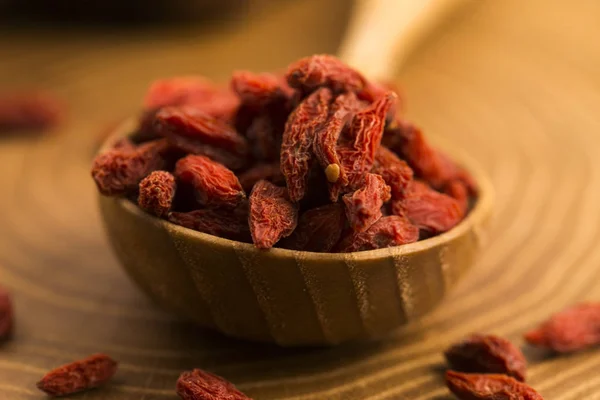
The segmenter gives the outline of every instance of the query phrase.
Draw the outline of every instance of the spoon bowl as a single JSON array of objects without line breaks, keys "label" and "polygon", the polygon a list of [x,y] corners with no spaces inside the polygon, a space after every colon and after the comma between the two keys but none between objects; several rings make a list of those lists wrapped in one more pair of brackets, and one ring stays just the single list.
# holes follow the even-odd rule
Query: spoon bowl
[{"label": "spoon bowl", "polygon": [[[216,237],[179,226],[145,213],[128,199],[99,196],[99,204],[105,228],[116,255],[131,278],[157,303],[183,317],[232,337],[256,341],[273,342],[283,346],[316,345],[330,345],[345,342],[380,338],[432,310],[473,263],[484,239],[484,233],[492,208],[493,189],[484,172],[474,163],[446,147],[447,152],[463,165],[474,177],[479,187],[479,195],[469,215],[456,227],[436,237],[396,247],[352,253],[313,253],[274,248],[266,251],[256,249],[253,245]],[[132,132],[132,120],[117,129],[102,148],[107,148],[116,140]]]}]

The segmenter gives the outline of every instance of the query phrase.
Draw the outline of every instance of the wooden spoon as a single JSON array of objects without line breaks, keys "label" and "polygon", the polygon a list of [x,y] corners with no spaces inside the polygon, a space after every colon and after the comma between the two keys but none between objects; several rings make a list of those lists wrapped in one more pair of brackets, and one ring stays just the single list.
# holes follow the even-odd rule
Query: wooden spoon
[{"label": "wooden spoon", "polygon": [[[350,341],[380,338],[433,309],[473,262],[482,242],[484,228],[492,207],[492,188],[483,171],[469,159],[451,147],[444,149],[473,175],[478,184],[480,193],[470,214],[452,230],[433,238],[397,247],[346,254],[329,254],[302,252],[274,248],[268,251],[259,251],[251,244],[236,242],[187,229],[146,214],[128,199],[99,196],[99,202],[104,224],[113,248],[125,269],[144,291],[163,306],[184,317],[233,337],[275,343],[286,346],[335,344]],[[115,139],[132,133],[136,122],[131,120],[116,130],[103,149],[109,148]],[[392,65],[388,61],[380,71],[365,66],[365,70],[385,77]],[[352,55],[363,54],[359,49],[347,46],[347,59],[361,62]]]}]

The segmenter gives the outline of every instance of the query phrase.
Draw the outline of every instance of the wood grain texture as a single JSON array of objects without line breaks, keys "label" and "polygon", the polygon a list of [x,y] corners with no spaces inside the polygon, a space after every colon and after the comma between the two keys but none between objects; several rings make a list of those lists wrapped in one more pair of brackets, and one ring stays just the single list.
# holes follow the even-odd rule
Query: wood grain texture
[{"label": "wood grain texture", "polygon": [[[232,68],[277,68],[300,56],[317,52],[334,52],[341,36],[346,1],[324,2],[313,0],[280,4],[252,15],[239,24],[224,24],[219,28],[157,33],[101,35],[97,33],[29,32],[8,31],[0,37],[0,84],[7,86],[29,83],[54,89],[71,103],[71,120],[57,135],[39,139],[5,139],[0,143],[0,158],[4,165],[0,180],[0,282],[14,293],[18,320],[15,340],[3,345],[0,354],[0,394],[7,399],[41,399],[33,385],[48,368],[97,351],[106,351],[122,363],[114,385],[85,395],[86,400],[175,399],[173,385],[182,368],[202,367],[229,378],[255,399],[339,400],[451,399],[442,383],[442,348],[472,330],[502,334],[521,344],[520,334],[558,308],[583,299],[599,299],[600,283],[600,163],[597,156],[600,148],[600,59],[597,41],[600,3],[592,1],[482,1],[456,18],[407,63],[399,78],[405,89],[410,114],[431,136],[454,143],[476,158],[492,176],[497,195],[496,219],[479,263],[439,309],[385,342],[340,348],[282,350],[271,346],[241,343],[200,331],[161,312],[130,282],[115,260],[103,235],[88,169],[96,138],[104,124],[135,111],[146,84],[155,77],[196,71],[223,80]],[[548,399],[600,399],[599,350],[550,360],[528,349],[530,383]]]}]

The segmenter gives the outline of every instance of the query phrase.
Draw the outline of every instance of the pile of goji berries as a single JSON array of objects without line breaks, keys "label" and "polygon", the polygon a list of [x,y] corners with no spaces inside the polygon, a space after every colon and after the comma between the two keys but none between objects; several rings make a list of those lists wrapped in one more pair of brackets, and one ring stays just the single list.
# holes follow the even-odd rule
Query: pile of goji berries
[{"label": "pile of goji berries", "polygon": [[110,196],[126,196],[137,200],[140,207],[152,214],[188,228],[234,240],[252,242],[260,249],[275,247],[317,252],[351,252],[401,245],[447,231],[463,220],[476,193],[475,183],[464,170],[427,142],[421,130],[404,120],[399,111],[397,94],[387,85],[370,82],[359,73],[331,55],[315,55],[292,63],[284,75],[235,72],[228,88],[216,86],[204,78],[186,77],[166,79],[154,83],[146,95],[138,131],[95,158],[92,174],[101,193]]}]

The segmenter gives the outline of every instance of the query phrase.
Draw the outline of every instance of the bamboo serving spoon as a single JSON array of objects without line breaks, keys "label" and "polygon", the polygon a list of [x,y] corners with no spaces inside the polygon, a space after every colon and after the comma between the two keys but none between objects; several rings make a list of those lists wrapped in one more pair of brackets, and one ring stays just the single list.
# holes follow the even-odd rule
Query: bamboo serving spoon
[{"label": "bamboo serving spoon", "polygon": [[[159,304],[183,317],[232,337],[275,343],[285,346],[337,344],[343,342],[380,338],[433,309],[448,291],[474,262],[492,206],[492,188],[483,171],[469,159],[450,148],[444,148],[474,176],[479,188],[479,195],[469,215],[456,227],[438,236],[407,245],[370,251],[339,254],[302,252],[275,248],[268,251],[257,250],[252,244],[237,242],[190,230],[146,214],[130,200],[100,196],[99,202],[104,224],[112,246],[125,269],[134,281]],[[371,77],[389,78],[396,61],[402,59],[420,32],[456,0],[367,0],[359,2],[340,53],[341,57]],[[136,123],[132,120],[117,129],[101,150],[107,149],[116,139],[132,133]],[[398,58],[385,56],[394,53]]]}]

